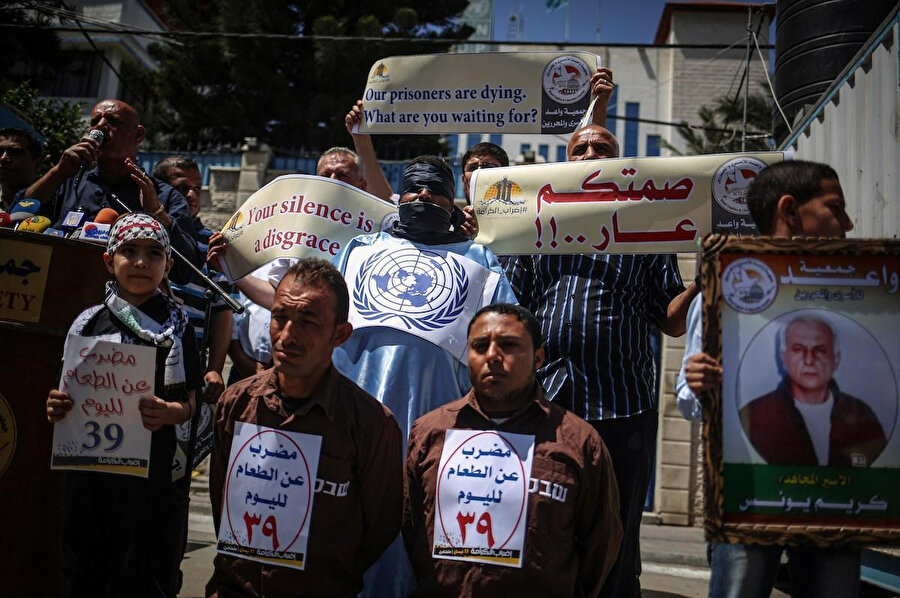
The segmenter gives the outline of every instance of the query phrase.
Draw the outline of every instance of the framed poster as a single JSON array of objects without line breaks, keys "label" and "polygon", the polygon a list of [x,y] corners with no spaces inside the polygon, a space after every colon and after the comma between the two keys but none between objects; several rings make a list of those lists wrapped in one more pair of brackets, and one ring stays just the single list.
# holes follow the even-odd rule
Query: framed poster
[{"label": "framed poster", "polygon": [[900,431],[897,424],[900,399],[900,241],[745,238],[711,235],[704,240],[702,273],[704,285],[704,351],[721,362],[724,374],[721,387],[703,397],[707,538],[714,541],[826,545],[845,544],[900,544]]}]

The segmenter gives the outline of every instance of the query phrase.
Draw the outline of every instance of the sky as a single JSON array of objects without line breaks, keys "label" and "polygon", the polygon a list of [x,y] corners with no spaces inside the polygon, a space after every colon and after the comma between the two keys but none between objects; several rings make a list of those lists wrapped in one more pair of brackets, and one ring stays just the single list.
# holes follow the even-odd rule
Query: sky
[{"label": "sky", "polygon": [[569,0],[569,7],[546,13],[545,0],[494,0],[494,40],[508,41],[509,17],[514,6],[523,16],[524,30],[520,39],[526,41],[550,41],[557,42],[565,40],[566,14],[568,9],[570,17],[569,41],[575,43],[652,43],[665,5],[665,0]]}]

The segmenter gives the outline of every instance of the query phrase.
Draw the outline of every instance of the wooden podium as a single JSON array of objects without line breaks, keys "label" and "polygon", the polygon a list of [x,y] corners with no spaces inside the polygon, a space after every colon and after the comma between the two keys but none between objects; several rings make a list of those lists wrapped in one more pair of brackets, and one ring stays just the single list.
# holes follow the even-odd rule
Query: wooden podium
[{"label": "wooden podium", "polygon": [[57,596],[59,588],[59,539],[61,474],[50,470],[52,427],[46,419],[45,401],[49,390],[59,384],[63,344],[67,330],[77,315],[86,308],[102,302],[105,282],[109,277],[101,257],[106,248],[102,245],[44,235],[0,229],[0,517],[0,596]]}]

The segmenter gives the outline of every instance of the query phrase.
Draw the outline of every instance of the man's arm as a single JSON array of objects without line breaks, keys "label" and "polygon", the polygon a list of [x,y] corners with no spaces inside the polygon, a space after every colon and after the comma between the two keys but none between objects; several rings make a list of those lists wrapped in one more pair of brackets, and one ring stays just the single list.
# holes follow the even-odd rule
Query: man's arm
[{"label": "man's arm", "polygon": [[[678,409],[686,420],[699,421],[702,415],[702,407],[688,381],[687,376],[690,369],[692,381],[697,382],[697,375],[702,372],[694,367],[700,362],[706,363],[708,356],[702,353],[702,294],[698,294],[691,303],[687,315],[687,335],[682,366],[677,379],[675,389]],[[704,380],[705,376],[701,374],[700,379]],[[699,393],[702,387],[697,387]],[[721,367],[718,372],[721,374]]]},{"label": "man's arm", "polygon": [[91,167],[96,160],[99,147],[99,142],[85,135],[79,142],[64,151],[57,164],[52,167],[41,177],[29,186],[23,197],[37,199],[43,203],[52,200],[55,192],[65,181],[75,175],[83,163],[86,169]]},{"label": "man's arm", "polygon": [[[216,416],[213,429],[213,444],[210,456],[209,489],[215,531],[218,536],[223,500],[224,482],[232,440],[232,436],[227,430],[229,414],[231,410],[228,402],[221,401],[216,410]],[[227,393],[233,392],[229,389]]]},{"label": "man's arm", "polygon": [[590,597],[597,597],[617,557],[623,532],[619,511],[619,498],[611,461],[607,450],[598,436],[592,435],[593,442],[586,448],[585,466],[578,498],[576,517],[576,549],[579,565],[579,582],[584,595]]},{"label": "man's arm", "polygon": [[203,393],[203,400],[208,403],[215,403],[219,396],[224,390],[225,386],[222,374],[230,343],[231,332],[232,312],[227,307],[212,312],[209,327],[209,359],[204,377],[206,387]]},{"label": "man's arm", "polygon": [[362,158],[364,165],[364,177],[366,181],[368,192],[384,200],[391,201],[393,192],[387,179],[377,159],[371,136],[367,134],[353,133],[353,127],[363,123],[362,100],[358,100],[351,108],[345,118],[345,125],[352,138],[356,153]]},{"label": "man's arm", "polygon": [[375,436],[371,448],[365,447],[361,456],[363,461],[359,470],[360,493],[363,512],[363,524],[364,528],[359,557],[359,562],[362,570],[368,569],[392,543],[399,533],[403,506],[403,469],[401,432],[395,419],[391,416],[385,418],[380,428],[373,431]]},{"label": "man's arm", "polygon": [[666,317],[660,328],[666,334],[673,337],[678,337],[684,334],[686,330],[686,318],[688,309],[692,301],[699,293],[699,287],[693,282],[682,292],[669,302],[667,309]]}]

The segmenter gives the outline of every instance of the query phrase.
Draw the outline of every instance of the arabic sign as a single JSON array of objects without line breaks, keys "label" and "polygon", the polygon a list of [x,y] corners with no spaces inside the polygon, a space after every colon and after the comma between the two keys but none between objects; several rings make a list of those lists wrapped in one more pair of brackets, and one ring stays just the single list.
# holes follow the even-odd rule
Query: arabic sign
[{"label": "arabic sign", "polygon": [[[496,254],[645,253],[696,252],[699,238],[713,230],[728,232],[745,229],[749,215],[743,221],[735,215],[713,220],[714,180],[724,165],[735,162],[735,155],[614,159],[483,169],[472,174],[474,205],[480,228],[476,242],[489,245]],[[763,164],[771,164],[785,159],[780,151],[741,156],[741,160],[753,159]],[[735,196],[739,195],[736,183],[729,187]]]},{"label": "arabic sign", "polygon": [[521,568],[527,523],[527,502],[534,447],[534,436],[490,431],[447,430],[440,462],[436,493],[433,558],[486,563]]},{"label": "arabic sign", "polygon": [[147,477],[149,466],[151,432],[143,426],[137,400],[144,396],[153,396],[153,389],[156,351],[154,347],[109,342],[97,338],[68,335],[59,389],[68,392],[74,404],[70,412],[60,421],[54,424],[51,469],[93,471]]},{"label": "arabic sign", "polygon": [[[895,527],[900,533],[900,412],[900,255],[865,250],[879,242],[833,241],[843,252],[818,250],[824,241],[731,240],[728,249],[715,257],[718,284],[704,285],[717,290],[716,314],[705,330],[705,350],[713,356],[720,341],[723,373],[720,413],[722,524],[810,525],[844,527]],[[759,251],[759,246],[778,247],[790,243],[791,252]]]},{"label": "arabic sign", "polygon": [[462,363],[466,363],[468,322],[480,307],[491,303],[500,275],[463,256],[446,251],[421,251],[408,243],[388,240],[389,248],[382,245],[356,247],[349,255],[345,277],[350,287],[351,299],[349,320],[355,330],[373,326],[393,328],[422,338],[446,350]]},{"label": "arabic sign", "polygon": [[316,257],[330,261],[350,239],[361,234],[378,232],[385,217],[396,212],[396,206],[340,181],[307,175],[286,175],[277,178],[254,193],[229,220],[221,231],[230,243],[225,258],[227,275],[233,281],[280,257]]},{"label": "arabic sign", "polygon": [[0,318],[26,322],[39,322],[52,252],[52,247],[11,240],[4,240],[0,247]]},{"label": "arabic sign", "polygon": [[303,570],[307,560],[307,548],[322,437],[295,432],[290,432],[237,421],[232,443],[224,491],[225,497],[216,552],[262,563]]},{"label": "arabic sign", "polygon": [[599,56],[584,52],[534,52],[492,53],[474,54],[457,53],[387,57],[372,65],[363,98],[364,123],[359,127],[362,133],[519,133],[565,134],[574,131],[590,102],[590,79],[600,64]]}]

